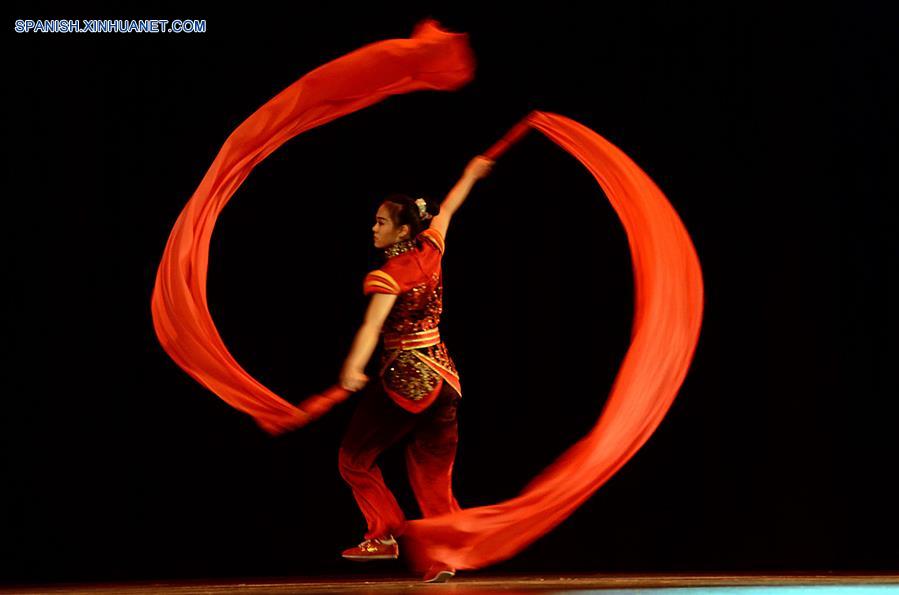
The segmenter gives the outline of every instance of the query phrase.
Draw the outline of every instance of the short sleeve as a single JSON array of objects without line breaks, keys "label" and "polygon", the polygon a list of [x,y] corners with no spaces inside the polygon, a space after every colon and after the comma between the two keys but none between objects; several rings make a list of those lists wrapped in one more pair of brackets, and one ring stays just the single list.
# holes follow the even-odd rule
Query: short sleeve
[{"label": "short sleeve", "polygon": [[363,282],[363,293],[366,295],[374,293],[382,293],[399,295],[409,290],[422,282],[423,275],[422,260],[418,254],[411,251],[391,258],[381,267],[367,274]]},{"label": "short sleeve", "polygon": [[423,244],[429,244],[437,249],[442,256],[445,248],[445,240],[441,233],[437,229],[428,228],[419,234],[423,241]]},{"label": "short sleeve", "polygon": [[380,269],[378,269],[368,273],[365,277],[363,283],[363,294],[366,295],[377,293],[397,295],[401,293],[401,289],[399,283],[388,273]]}]

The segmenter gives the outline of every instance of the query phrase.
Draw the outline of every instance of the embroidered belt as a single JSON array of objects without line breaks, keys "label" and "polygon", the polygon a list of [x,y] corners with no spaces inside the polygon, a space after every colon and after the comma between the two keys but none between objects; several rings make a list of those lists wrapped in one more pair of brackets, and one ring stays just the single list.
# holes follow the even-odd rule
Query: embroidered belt
[{"label": "embroidered belt", "polygon": [[414,333],[402,334],[384,334],[384,345],[385,349],[392,350],[396,349],[405,350],[421,348],[439,344],[440,340],[439,329],[435,328]]}]

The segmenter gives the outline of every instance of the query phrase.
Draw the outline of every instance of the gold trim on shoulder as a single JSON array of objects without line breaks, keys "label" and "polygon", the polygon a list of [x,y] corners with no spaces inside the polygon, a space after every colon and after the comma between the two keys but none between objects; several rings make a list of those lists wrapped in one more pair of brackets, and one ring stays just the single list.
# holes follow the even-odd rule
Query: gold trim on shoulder
[{"label": "gold trim on shoulder", "polygon": [[421,232],[419,235],[430,242],[442,253],[444,252],[445,244],[444,239],[438,230],[429,228]]},{"label": "gold trim on shoulder", "polygon": [[368,289],[385,289],[392,294],[400,294],[401,290],[400,286],[396,280],[389,274],[381,270],[374,270],[367,274],[363,284],[363,293],[368,293]]}]

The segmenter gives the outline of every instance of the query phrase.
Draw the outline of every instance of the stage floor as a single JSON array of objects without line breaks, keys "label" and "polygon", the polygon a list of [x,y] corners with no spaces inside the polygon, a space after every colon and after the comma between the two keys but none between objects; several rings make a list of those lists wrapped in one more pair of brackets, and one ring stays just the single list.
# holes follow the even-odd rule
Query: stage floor
[{"label": "stage floor", "polygon": [[703,594],[744,595],[759,593],[766,595],[838,595],[899,595],[899,575],[798,574],[786,575],[567,575],[554,574],[534,575],[497,575],[460,573],[457,577],[444,584],[425,584],[412,577],[358,576],[221,580],[166,581],[130,583],[59,584],[39,586],[0,587],[0,593],[35,594],[81,593],[86,594],[121,594],[176,593],[181,595],[276,594],[284,595],[292,593],[367,594],[410,593],[421,590],[445,590],[466,594],[555,593],[601,593],[605,595],[624,593],[639,593],[693,595]]}]

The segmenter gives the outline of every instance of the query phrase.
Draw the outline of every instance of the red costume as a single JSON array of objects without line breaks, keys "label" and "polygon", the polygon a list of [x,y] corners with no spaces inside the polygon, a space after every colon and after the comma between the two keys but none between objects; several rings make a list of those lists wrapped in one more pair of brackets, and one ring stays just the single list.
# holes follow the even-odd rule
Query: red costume
[{"label": "red costume", "polygon": [[410,482],[424,516],[428,517],[461,510],[452,493],[451,474],[458,440],[456,411],[461,395],[460,380],[453,361],[440,337],[438,327],[442,306],[442,278],[441,261],[445,241],[437,230],[426,229],[414,239],[399,242],[385,249],[386,263],[366,276],[362,287],[365,294],[384,293],[398,296],[383,326],[383,350],[378,368],[378,378],[364,389],[339,451],[340,472],[351,488],[368,524],[367,538],[379,538],[390,534],[401,535],[405,524],[405,516],[384,481],[375,460],[385,449],[409,433],[411,438],[406,447],[406,460]]},{"label": "red costume", "polygon": [[421,412],[434,401],[445,380],[461,396],[460,380],[453,361],[440,337],[438,328],[442,305],[442,277],[441,260],[444,249],[444,239],[437,230],[426,229],[413,240],[401,241],[385,249],[386,264],[366,276],[363,285],[363,292],[367,295],[374,293],[394,294],[398,297],[383,326],[384,347],[379,373],[383,387],[387,393],[398,405],[413,413]]}]

